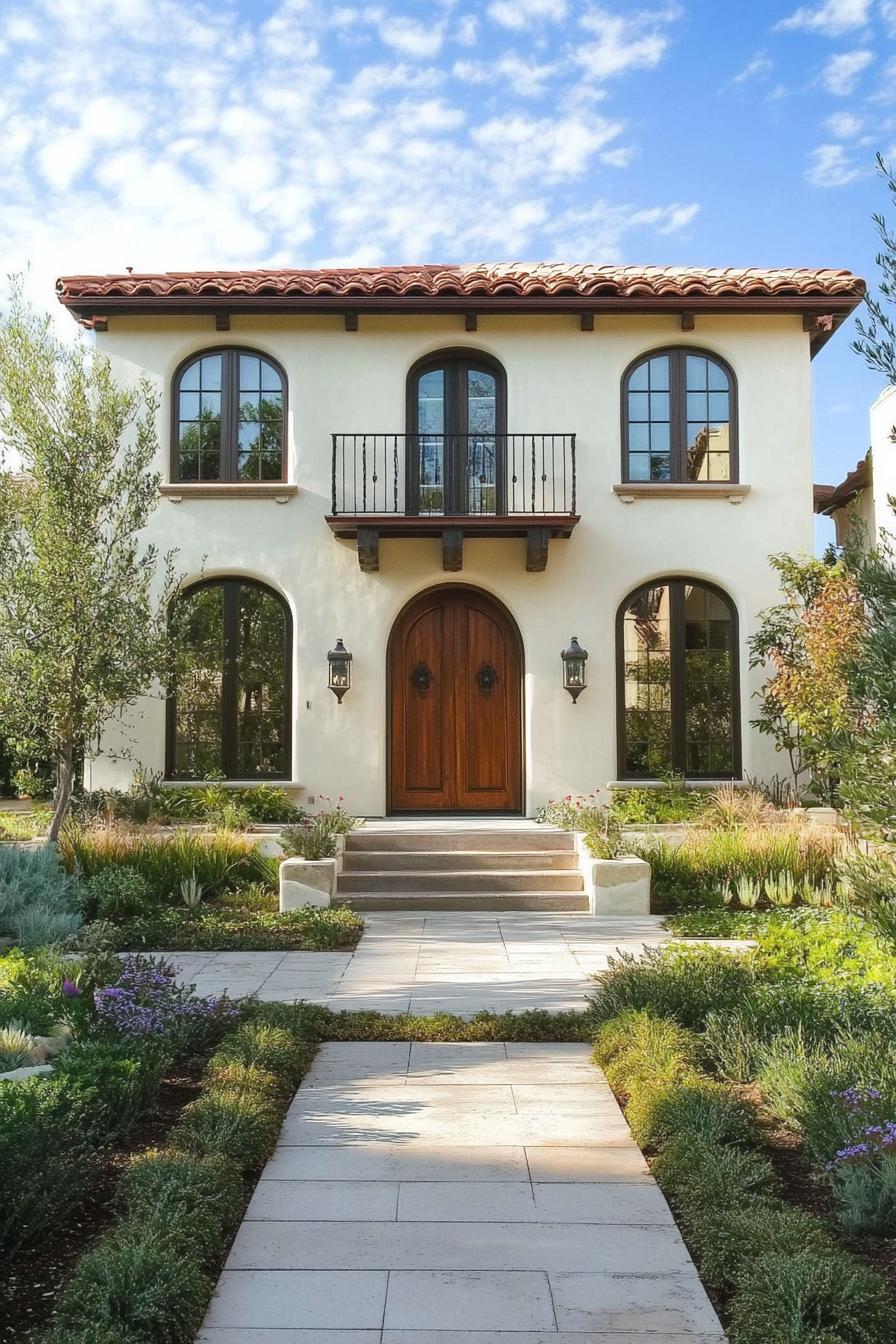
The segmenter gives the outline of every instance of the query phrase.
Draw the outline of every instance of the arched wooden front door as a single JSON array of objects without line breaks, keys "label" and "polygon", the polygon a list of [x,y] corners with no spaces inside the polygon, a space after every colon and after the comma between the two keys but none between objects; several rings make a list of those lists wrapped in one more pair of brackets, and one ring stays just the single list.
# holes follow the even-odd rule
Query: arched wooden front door
[{"label": "arched wooden front door", "polygon": [[501,606],[485,594],[472,588],[436,588],[414,599],[398,617],[389,643],[390,733],[390,808],[394,811],[520,812],[522,803],[522,649],[516,628]]}]

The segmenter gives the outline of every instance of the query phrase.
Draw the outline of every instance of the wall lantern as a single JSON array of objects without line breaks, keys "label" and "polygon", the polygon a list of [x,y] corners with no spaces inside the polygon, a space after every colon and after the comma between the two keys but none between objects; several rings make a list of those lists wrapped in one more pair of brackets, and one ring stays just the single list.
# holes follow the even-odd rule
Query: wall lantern
[{"label": "wall lantern", "polygon": [[341,705],[344,695],[351,686],[351,670],[352,654],[346,650],[342,639],[338,638],[334,649],[328,653],[329,675],[329,687]]},{"label": "wall lantern", "polygon": [[576,636],[572,636],[570,646],[560,654],[563,665],[563,685],[570,695],[574,703],[587,685],[585,665],[588,658],[588,653],[580,647]]}]

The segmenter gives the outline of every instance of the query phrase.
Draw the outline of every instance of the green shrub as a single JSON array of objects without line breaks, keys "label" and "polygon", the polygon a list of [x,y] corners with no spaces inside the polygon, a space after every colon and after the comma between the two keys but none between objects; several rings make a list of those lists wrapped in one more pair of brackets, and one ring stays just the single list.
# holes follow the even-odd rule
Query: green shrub
[{"label": "green shrub", "polygon": [[797,888],[820,889],[833,894],[837,864],[848,848],[848,840],[838,832],[791,823],[772,826],[745,826],[728,830],[704,829],[690,831],[682,844],[676,847],[656,838],[646,838],[630,847],[651,862],[653,899],[657,909],[674,910],[700,905],[721,906],[724,892],[743,878],[759,884],[763,889],[766,881],[790,874]]},{"label": "green shrub", "polygon": [[722,1146],[689,1133],[683,1133],[667,1142],[653,1162],[653,1172],[663,1191],[672,1204],[689,1218],[717,1208],[733,1207],[749,1195],[769,1193],[773,1186],[773,1173],[770,1163],[756,1152],[735,1146]]},{"label": "green shrub", "polygon": [[[223,893],[194,912],[183,907],[160,906],[144,917],[125,921],[117,929],[117,945],[122,949],[140,949],[148,951],[187,950],[313,950],[350,949],[356,945],[364,928],[363,917],[344,907],[325,908],[309,907],[282,914],[278,913],[276,896],[270,889],[251,884],[235,893]],[[258,908],[266,903],[270,909]]]},{"label": "green shrub", "polygon": [[731,1335],[736,1344],[891,1344],[896,1330],[896,1318],[886,1285],[878,1275],[856,1263],[850,1256],[811,1249],[787,1252],[772,1249],[748,1262],[731,1303]]},{"label": "green shrub", "polygon": [[209,1069],[234,1065],[255,1066],[273,1073],[290,1089],[294,1090],[307,1070],[313,1057],[313,1050],[306,1041],[298,1040],[290,1030],[260,1021],[247,1021],[225,1038],[210,1062]]},{"label": "green shrub", "polygon": [[748,961],[723,950],[706,947],[673,947],[662,949],[646,949],[641,957],[622,952],[610,961],[610,966],[590,1001],[595,1018],[603,1022],[629,1009],[644,1009],[657,1016],[671,1018],[684,1027],[700,1030],[704,1025],[708,1014],[724,1006],[740,1004],[750,996],[756,978],[754,969]]},{"label": "green shrub", "polygon": [[64,871],[54,848],[24,849],[14,846],[0,845],[0,935],[9,935],[23,948],[33,948],[68,937],[79,928],[82,920],[79,913],[80,895],[78,882]]},{"label": "green shrub", "polygon": [[642,1086],[626,1108],[626,1115],[636,1141],[642,1146],[656,1146],[677,1135],[688,1135],[719,1144],[746,1143],[756,1139],[755,1115],[752,1107],[733,1095],[728,1088],[708,1078],[696,1078],[655,1086]]},{"label": "green shrub", "polygon": [[828,1175],[839,1219],[848,1234],[856,1236],[896,1237],[896,1157],[885,1153],[876,1153],[864,1158],[836,1162]]},{"label": "green shrub", "polygon": [[63,835],[60,847],[66,867],[71,871],[78,870],[87,880],[107,868],[128,866],[141,874],[155,899],[179,902],[180,882],[194,873],[205,893],[213,893],[234,888],[251,881],[272,882],[272,866],[250,842],[225,832],[211,835],[178,830],[168,837],[147,836],[113,829],[94,831],[69,827]]},{"label": "green shrub", "polygon": [[606,810],[595,791],[588,795],[568,795],[558,800],[552,800],[535,811],[535,819],[538,823],[553,826],[568,831],[585,832],[603,830]]},{"label": "green shrub", "polygon": [[820,1251],[832,1249],[831,1237],[822,1222],[803,1210],[786,1204],[782,1200],[746,1194],[733,1206],[703,1209],[701,1215],[688,1222],[688,1238],[700,1268],[701,1277],[708,1286],[721,1290],[730,1289],[744,1273],[754,1257],[772,1251],[784,1256],[794,1255],[807,1248]]},{"label": "green shrub", "polygon": [[98,918],[116,921],[146,913],[154,903],[149,885],[141,873],[128,865],[119,867],[110,867],[99,871],[83,885],[83,901],[85,914],[90,918]]},{"label": "green shrub", "polygon": [[809,1155],[819,1164],[824,1164],[857,1137],[857,1115],[843,1096],[850,1088],[873,1088],[879,1095],[878,1107],[883,1115],[896,1116],[896,1044],[891,1035],[843,1036],[833,1049],[807,1044],[800,1031],[783,1032],[766,1048],[758,1078],[770,1109],[781,1119],[802,1133]]},{"label": "green shrub", "polygon": [[323,818],[317,818],[309,825],[287,827],[281,832],[280,843],[286,855],[316,861],[335,857],[337,846],[336,842],[337,834]]},{"label": "green shrub", "polygon": [[690,822],[698,820],[709,804],[710,796],[707,790],[686,788],[683,780],[672,776],[656,788],[628,788],[611,790],[610,809],[615,819],[624,825]]},{"label": "green shrub", "polygon": [[185,1108],[170,1138],[175,1146],[201,1156],[216,1156],[228,1159],[244,1171],[259,1170],[275,1147],[281,1123],[280,1110],[269,1096],[225,1088],[208,1087],[200,1097]]},{"label": "green shrub", "polygon": [[134,1227],[163,1238],[172,1237],[187,1253],[206,1261],[218,1256],[242,1208],[243,1186],[238,1168],[221,1157],[202,1157],[172,1150],[149,1150],[133,1158],[120,1180],[116,1198],[126,1220]]},{"label": "green shrub", "polygon": [[287,793],[283,790],[267,784],[260,784],[238,792],[238,800],[252,822],[262,824],[295,823],[301,820],[305,814],[291,802]]},{"label": "green shrub", "polygon": [[874,926],[857,915],[843,910],[822,910],[800,909],[783,916],[772,917],[758,932],[759,950],[763,966],[773,973],[780,973],[857,988],[861,985],[877,985],[896,988],[896,957],[888,946],[882,942]]},{"label": "green shrub", "polygon": [[643,1012],[631,1011],[604,1025],[595,1037],[594,1058],[603,1069],[610,1084],[617,1090],[632,1094],[642,1085],[654,1087],[693,1077],[699,1056],[699,1042],[695,1035],[672,1021]]},{"label": "green shrub", "polygon": [[185,1255],[177,1238],[162,1236],[156,1226],[127,1223],[118,1227],[82,1257],[63,1293],[56,1314],[58,1329],[117,1333],[117,1338],[131,1344],[191,1344],[205,1308],[210,1283],[193,1256]]},{"label": "green shrub", "polygon": [[52,1078],[52,1087],[58,1090],[65,1107],[71,1128],[96,1144],[112,1141],[127,1133],[142,1114],[149,1110],[156,1098],[162,1075],[170,1058],[154,1044],[129,1042],[78,1042],[58,1058]]},{"label": "green shrub", "polygon": [[57,1090],[45,1078],[34,1078],[19,1082],[0,1082],[0,1189],[4,1190],[0,1207],[0,1251],[6,1256],[21,1248],[37,1245],[50,1231],[55,1232],[79,1204],[93,1177],[93,1163],[88,1147],[76,1127],[71,1126]]}]

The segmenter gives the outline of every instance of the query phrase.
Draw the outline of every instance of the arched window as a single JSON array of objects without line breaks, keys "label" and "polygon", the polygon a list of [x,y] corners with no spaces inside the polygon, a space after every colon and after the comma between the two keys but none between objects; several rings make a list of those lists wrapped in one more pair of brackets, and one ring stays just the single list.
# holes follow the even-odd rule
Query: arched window
[{"label": "arched window", "polygon": [[285,601],[271,589],[250,580],[233,578],[205,581],[178,595],[172,615],[187,651],[168,705],[167,776],[173,779],[204,779],[222,776],[233,779],[286,779],[290,777],[292,621]]},{"label": "arched window", "polygon": [[627,369],[622,386],[623,481],[627,482],[736,482],[738,474],[736,384],[732,369],[719,357],[700,350],[677,347],[653,352],[640,358]]},{"label": "arched window", "polygon": [[719,589],[684,578],[658,580],[637,590],[623,602],[617,618],[619,774],[621,778],[656,778],[673,771],[690,778],[730,779],[740,775],[737,615],[731,600]]},{"label": "arched window", "polygon": [[495,360],[479,351],[451,350],[437,353],[417,362],[409,372],[407,392],[407,512],[412,514],[489,515],[505,512],[506,484],[506,382],[503,367]]},{"label": "arched window", "polygon": [[230,348],[206,351],[190,357],[177,370],[173,383],[172,480],[183,482],[247,482],[278,481],[285,478],[284,463],[286,382],[283,371],[273,360],[254,351]]}]

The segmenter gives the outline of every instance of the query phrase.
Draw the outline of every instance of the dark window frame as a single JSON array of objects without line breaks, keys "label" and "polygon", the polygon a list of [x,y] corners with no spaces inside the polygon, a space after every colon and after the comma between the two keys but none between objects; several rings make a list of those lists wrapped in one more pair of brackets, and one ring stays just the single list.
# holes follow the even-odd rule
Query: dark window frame
[{"label": "dark window frame", "polygon": [[239,443],[239,355],[262,359],[276,371],[281,380],[282,415],[280,475],[269,483],[286,482],[287,475],[288,380],[282,364],[266,351],[247,346],[213,346],[193,352],[178,364],[171,381],[170,450],[170,478],[172,483],[189,485],[195,483],[181,479],[179,444],[181,382],[184,375],[193,364],[206,357],[222,355],[220,454],[220,474],[215,482],[196,482],[196,484],[212,484],[253,485],[259,482],[241,481],[237,474]]},{"label": "dark window frame", "polygon": [[732,774],[723,778],[742,779],[742,745],[739,622],[737,607],[730,595],[718,585],[689,575],[662,575],[638,585],[625,596],[617,609],[615,634],[616,648],[616,678],[617,778],[621,780],[656,780],[661,776],[629,771],[626,764],[627,750],[625,719],[625,668],[624,625],[627,609],[639,595],[651,589],[668,586],[670,590],[670,614],[669,633],[670,655],[671,751],[673,772],[691,780],[721,778],[717,773],[695,774],[686,770],[686,726],[684,690],[685,680],[685,652],[684,587],[688,585],[710,592],[726,604],[731,624],[731,677],[729,691],[732,722]]},{"label": "dark window frame", "polygon": [[[622,482],[626,484],[649,484],[654,486],[687,484],[697,488],[703,485],[737,484],[740,478],[739,447],[739,408],[737,377],[730,363],[714,351],[696,346],[670,345],[641,353],[627,365],[622,377],[620,398],[621,410]],[[726,482],[696,481],[688,479],[687,469],[686,360],[688,355],[711,360],[726,373],[729,385],[729,446],[730,478]],[[630,474],[628,397],[630,379],[633,373],[650,359],[670,356],[670,481],[634,481]]]},{"label": "dark window frame", "polygon": [[[423,356],[412,364],[406,377],[406,454],[405,471],[406,513],[410,516],[418,516],[420,495],[419,467],[418,380],[425,374],[441,368],[446,368],[445,401],[446,413],[445,434],[469,434],[465,379],[470,368],[480,368],[496,378],[496,515],[506,514],[506,494],[507,377],[505,368],[496,357],[478,349],[469,347],[447,347]],[[445,463],[445,516],[467,516],[466,512],[455,507],[466,498],[466,464],[457,453],[453,461]],[[453,393],[449,399],[447,372],[450,368],[454,382]]]},{"label": "dark window frame", "polygon": [[[179,591],[173,599],[173,604],[205,589],[222,588],[222,636],[221,739],[222,770],[225,780],[267,781],[290,780],[292,776],[293,672],[293,618],[288,602],[280,592],[261,581],[237,575],[224,575],[196,582]],[[232,770],[237,758],[237,690],[239,589],[252,587],[276,599],[284,615],[282,664],[285,688],[283,722],[284,771],[249,774]],[[170,692],[166,698],[165,779],[187,783],[198,782],[191,777],[175,773],[177,729],[177,692]]]}]

